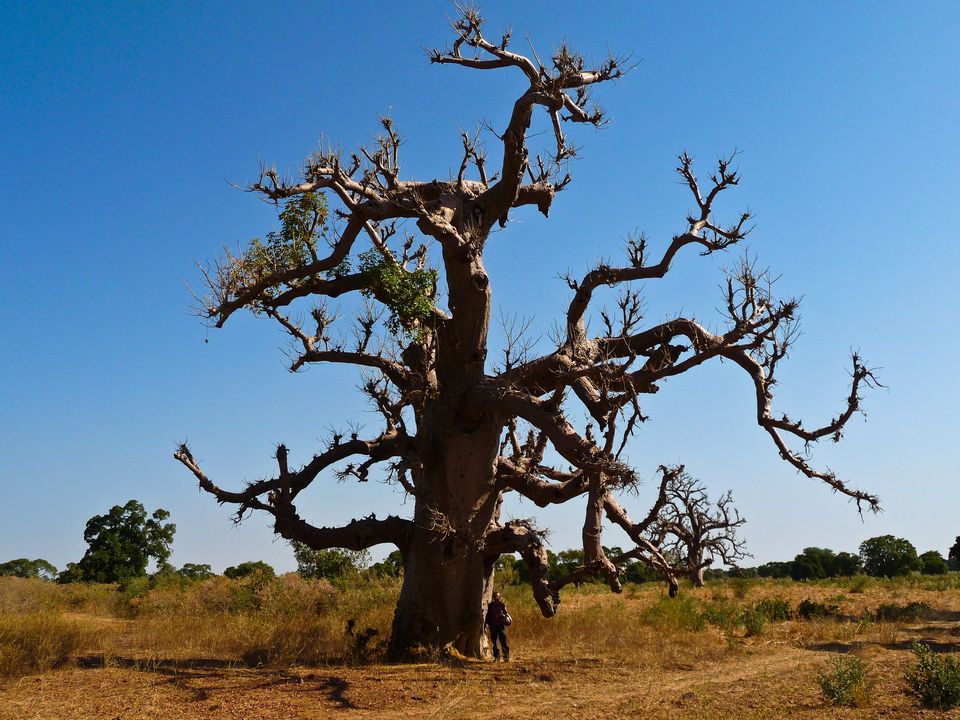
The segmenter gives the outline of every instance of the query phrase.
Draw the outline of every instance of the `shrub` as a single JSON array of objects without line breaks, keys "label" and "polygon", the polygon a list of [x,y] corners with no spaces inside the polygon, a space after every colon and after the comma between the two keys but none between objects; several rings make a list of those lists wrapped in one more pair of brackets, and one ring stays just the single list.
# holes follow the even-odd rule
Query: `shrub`
[{"label": "shrub", "polygon": [[756,579],[737,577],[732,579],[729,584],[733,591],[735,598],[740,599],[744,599],[752,588],[754,588],[757,584]]},{"label": "shrub", "polygon": [[685,596],[676,598],[663,598],[643,612],[642,619],[645,624],[655,627],[676,630],[690,630],[699,631],[705,627],[707,619],[698,609],[695,602],[690,598]]},{"label": "shrub", "polygon": [[797,616],[805,619],[829,617],[835,617],[839,615],[839,607],[835,605],[827,605],[819,602],[813,601],[808,598],[800,602],[797,608]]},{"label": "shrub", "polygon": [[863,593],[870,584],[870,580],[868,576],[864,575],[855,575],[852,580],[849,589],[850,593]]},{"label": "shrub", "polygon": [[271,579],[275,577],[275,571],[271,566],[262,561],[246,561],[236,566],[232,566],[225,569],[224,576],[231,579],[241,579],[250,576],[256,575],[266,579]]},{"label": "shrub", "polygon": [[779,622],[789,620],[794,616],[789,601],[783,598],[777,597],[773,598],[766,598],[759,601],[754,605],[754,610],[762,614],[765,619],[772,622]]},{"label": "shrub", "polygon": [[734,606],[729,605],[722,601],[717,603],[713,603],[706,606],[701,613],[701,617],[704,622],[708,623],[728,632],[735,630],[740,623],[740,614]]},{"label": "shrub", "polygon": [[876,621],[902,621],[917,620],[930,610],[930,606],[926,603],[920,602],[912,602],[902,605],[893,603],[883,604],[879,606],[875,614]]},{"label": "shrub", "polygon": [[744,609],[740,616],[740,621],[744,627],[748,636],[758,636],[763,634],[767,619],[763,612],[752,606]]},{"label": "shrub", "polygon": [[865,665],[861,659],[853,656],[835,657],[832,662],[817,674],[817,681],[825,698],[837,705],[851,707],[861,707],[869,702],[870,692],[870,684],[867,677]]},{"label": "shrub", "polygon": [[925,575],[942,575],[947,573],[948,569],[948,563],[938,551],[932,550],[919,555],[921,573]]},{"label": "shrub", "polygon": [[935,653],[929,646],[915,642],[912,647],[917,660],[916,664],[907,670],[905,675],[908,686],[908,693],[912,696],[924,707],[944,710],[960,705],[960,660],[953,656]]}]

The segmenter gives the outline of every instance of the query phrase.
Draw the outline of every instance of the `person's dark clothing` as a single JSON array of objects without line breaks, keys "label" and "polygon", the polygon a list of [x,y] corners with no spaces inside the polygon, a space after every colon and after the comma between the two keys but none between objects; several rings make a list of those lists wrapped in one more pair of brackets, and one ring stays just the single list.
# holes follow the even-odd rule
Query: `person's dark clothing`
[{"label": "person's dark clothing", "polygon": [[493,656],[495,660],[499,660],[501,655],[501,650],[504,659],[509,660],[510,651],[506,635],[506,620],[508,613],[505,604],[499,601],[491,601],[488,606],[486,617],[486,623],[489,628],[492,645]]}]

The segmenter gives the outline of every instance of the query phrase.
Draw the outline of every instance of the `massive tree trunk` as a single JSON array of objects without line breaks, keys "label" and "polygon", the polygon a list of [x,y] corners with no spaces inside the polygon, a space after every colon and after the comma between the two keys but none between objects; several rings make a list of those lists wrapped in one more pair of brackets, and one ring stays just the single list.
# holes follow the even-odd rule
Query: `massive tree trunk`
[{"label": "massive tree trunk", "polygon": [[499,509],[499,494],[493,481],[498,454],[501,425],[490,420],[483,420],[471,431],[457,427],[465,421],[462,412],[455,410],[441,413],[423,425],[421,439],[431,447],[421,476],[417,478],[413,534],[406,555],[403,585],[395,613],[390,649],[393,655],[402,655],[418,647],[433,648],[448,646],[467,656],[480,657],[483,649],[482,630],[484,608],[492,590],[493,562],[481,551],[485,534],[496,522]]}]

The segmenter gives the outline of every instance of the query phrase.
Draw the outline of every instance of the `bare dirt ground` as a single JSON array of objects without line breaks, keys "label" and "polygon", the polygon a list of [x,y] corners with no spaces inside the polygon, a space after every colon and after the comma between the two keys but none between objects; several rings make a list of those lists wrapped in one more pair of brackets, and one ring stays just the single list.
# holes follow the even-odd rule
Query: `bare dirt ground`
[{"label": "bare dirt ground", "polygon": [[[943,651],[960,651],[960,615],[957,592],[944,595],[928,619],[856,633],[832,623],[785,622],[772,625],[760,637],[719,639],[722,652],[661,653],[658,662],[656,648],[639,648],[636,656],[590,651],[589,645],[573,653],[514,643],[515,660],[511,663],[463,662],[409,665],[320,666],[288,669],[250,668],[218,659],[125,658],[118,652],[105,661],[100,657],[79,658],[69,667],[0,683],[0,719],[81,719],[96,718],[132,720],[144,718],[329,718],[391,720],[395,718],[591,718],[960,718],[960,708],[946,713],[920,710],[904,692],[903,669],[913,660],[909,643],[917,638]],[[855,653],[867,663],[874,686],[870,706],[863,708],[837,708],[824,701],[814,677],[838,653]]]}]

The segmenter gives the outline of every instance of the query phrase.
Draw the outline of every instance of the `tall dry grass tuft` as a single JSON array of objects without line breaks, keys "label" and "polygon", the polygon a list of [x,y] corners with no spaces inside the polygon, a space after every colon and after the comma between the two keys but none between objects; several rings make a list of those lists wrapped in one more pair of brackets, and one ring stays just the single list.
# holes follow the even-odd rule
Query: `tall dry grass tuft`
[{"label": "tall dry grass tuft", "polygon": [[66,620],[59,615],[51,612],[31,612],[33,613],[0,615],[0,677],[20,676],[44,671],[63,665],[77,652],[90,644],[94,634],[92,630]]},{"label": "tall dry grass tuft", "polygon": [[511,646],[518,657],[535,655],[541,658],[614,661],[631,665],[653,667],[694,667],[719,658],[729,652],[728,642],[701,619],[697,602],[690,598],[668,599],[660,586],[631,587],[621,595],[613,595],[604,586],[590,585],[566,589],[558,612],[553,619],[544,619],[526,588],[505,588],[504,596],[515,621],[509,633]]}]

